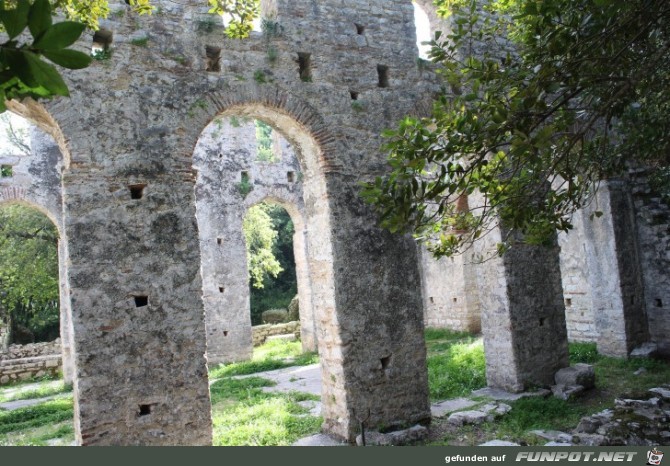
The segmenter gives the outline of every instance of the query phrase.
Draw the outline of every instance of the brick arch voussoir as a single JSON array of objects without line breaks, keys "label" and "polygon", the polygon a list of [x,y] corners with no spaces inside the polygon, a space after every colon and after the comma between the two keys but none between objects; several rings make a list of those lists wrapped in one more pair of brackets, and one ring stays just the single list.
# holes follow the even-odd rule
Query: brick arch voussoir
[{"label": "brick arch voussoir", "polygon": [[190,127],[186,128],[189,133],[187,140],[188,147],[183,149],[191,154],[205,127],[214,120],[217,116],[235,109],[259,105],[290,118],[307,134],[313,139],[320,149],[320,156],[318,163],[323,173],[340,171],[336,155],[340,151],[337,140],[320,114],[314,107],[298,97],[277,87],[268,84],[262,85],[245,84],[225,91],[217,91],[209,93],[204,97],[207,104],[199,107]]}]

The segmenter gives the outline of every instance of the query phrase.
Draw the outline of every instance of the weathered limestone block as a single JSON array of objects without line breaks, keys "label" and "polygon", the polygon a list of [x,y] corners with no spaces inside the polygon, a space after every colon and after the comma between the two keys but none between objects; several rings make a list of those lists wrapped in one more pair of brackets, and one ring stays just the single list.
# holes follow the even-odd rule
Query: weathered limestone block
[{"label": "weathered limestone block", "polygon": [[[428,430],[425,426],[417,425],[410,428],[386,433],[374,432],[375,431],[365,433],[365,446],[400,446],[410,444],[425,439],[428,435]],[[356,444],[359,446],[363,446],[363,436],[359,434],[356,438]]]},{"label": "weathered limestone block", "polygon": [[572,366],[561,369],[555,374],[555,381],[557,385],[574,386],[580,385],[586,389],[590,389],[595,387],[595,375],[594,366],[587,364],[579,363]]}]

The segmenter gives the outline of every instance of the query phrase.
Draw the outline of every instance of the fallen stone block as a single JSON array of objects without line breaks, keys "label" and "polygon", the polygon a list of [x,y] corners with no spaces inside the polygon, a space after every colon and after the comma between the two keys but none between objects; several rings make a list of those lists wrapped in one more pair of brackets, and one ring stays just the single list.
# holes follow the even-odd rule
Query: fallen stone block
[{"label": "fallen stone block", "polygon": [[481,424],[487,421],[489,414],[485,412],[473,410],[467,411],[462,411],[451,414],[448,418],[448,422],[453,425],[459,426],[468,425],[476,425]]},{"label": "fallen stone block", "polygon": [[654,343],[645,343],[640,346],[634,349],[630,354],[630,358],[652,358],[658,355],[658,346]]},{"label": "fallen stone block", "polygon": [[595,385],[595,372],[593,366],[591,365],[579,363],[573,366],[561,369],[555,374],[555,379],[556,385],[575,386],[580,385],[586,389],[592,389]]},{"label": "fallen stone block", "polygon": [[662,387],[656,387],[658,388],[653,388],[648,391],[651,392],[655,394],[660,396],[663,400],[670,401],[670,389]]},{"label": "fallen stone block", "polygon": [[529,432],[539,437],[552,441],[560,443],[572,443],[572,435],[560,431],[556,431],[548,430],[550,431],[540,430],[534,430]]},{"label": "fallen stone block", "polygon": [[[365,433],[365,446],[394,446],[404,445],[425,439],[428,435],[428,429],[423,426],[417,425],[407,429],[385,433],[375,432],[373,431]],[[358,435],[356,439],[356,444],[359,446],[363,446],[363,442],[362,435]]]},{"label": "fallen stone block", "polygon": [[500,440],[493,440],[489,441],[479,445],[480,446],[521,446],[518,444],[513,442]]},{"label": "fallen stone block", "polygon": [[456,399],[448,400],[438,403],[433,404],[431,407],[431,412],[432,416],[437,417],[441,417],[459,410],[466,409],[475,405],[479,403],[466,398],[458,398]]},{"label": "fallen stone block", "polygon": [[580,385],[567,386],[565,385],[555,385],[551,387],[554,397],[565,400],[573,399],[578,396],[585,391],[584,387]]},{"label": "fallen stone block", "polygon": [[575,444],[587,446],[600,446],[607,445],[607,439],[603,435],[582,433],[577,434],[573,435],[573,443]]}]

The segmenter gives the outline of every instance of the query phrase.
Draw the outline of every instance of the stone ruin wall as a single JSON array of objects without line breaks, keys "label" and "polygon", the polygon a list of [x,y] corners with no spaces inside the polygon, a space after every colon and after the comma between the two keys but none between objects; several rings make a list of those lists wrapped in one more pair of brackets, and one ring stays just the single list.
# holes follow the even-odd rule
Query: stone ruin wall
[{"label": "stone ruin wall", "polygon": [[[360,414],[371,410],[370,426],[417,422],[429,418],[419,280],[415,248],[409,239],[394,237],[375,228],[372,213],[358,197],[358,180],[381,173],[384,167],[380,131],[410,112],[432,87],[417,69],[412,7],[410,2],[277,2],[276,19],[283,31],[279,37],[256,35],[242,42],[226,39],[217,25],[210,26],[207,5],[160,2],[161,12],[150,17],[136,17],[124,3],[113,6],[112,18],[100,25],[113,32],[113,56],[69,77],[72,97],[49,105],[67,141],[69,165],[63,173],[65,225],[70,262],[68,274],[72,302],[76,357],[75,400],[77,408],[76,435],[81,444],[207,444],[211,442],[205,351],[200,252],[196,219],[195,177],[191,157],[201,132],[219,114],[261,118],[282,132],[299,154],[304,183],[307,235],[312,290],[323,376],[325,431],[351,440],[358,431]],[[219,72],[206,56],[206,46],[221,48]],[[148,37],[146,48],[131,44],[132,39]],[[90,50],[91,36],[81,40],[80,48]]]},{"label": "stone ruin wall", "polygon": [[644,301],[647,313],[650,340],[658,343],[660,352],[666,356],[670,356],[670,292],[670,224],[670,206],[649,185],[649,179],[654,170],[637,169],[631,172],[632,200],[635,206],[635,217],[639,242],[640,253],[642,258],[642,268],[644,283]]},{"label": "stone ruin wall", "polygon": [[0,361],[15,359],[29,358],[43,356],[59,355],[61,352],[62,345],[60,337],[59,338],[51,342],[29,343],[31,344],[19,345],[13,344],[8,346],[7,350],[3,352],[0,352]]},{"label": "stone ruin wall", "polygon": [[311,287],[309,283],[308,253],[304,237],[306,233],[301,167],[291,146],[277,131],[273,131],[275,163],[257,160],[256,126],[253,119],[233,116],[219,119],[207,127],[194,152],[194,167],[197,171],[196,200],[202,262],[203,292],[206,319],[209,365],[250,359],[253,346],[249,298],[249,276],[247,268],[246,249],[242,226],[246,213],[250,207],[262,202],[276,203],[286,208],[295,225],[294,250],[300,302],[305,304],[301,309],[303,344],[305,351],[316,351],[315,329],[311,306]]},{"label": "stone ruin wall", "polygon": [[[193,445],[212,443],[205,352],[207,323],[202,298],[210,285],[229,287],[228,279],[212,281],[202,270],[201,239],[211,244],[221,230],[199,233],[200,205],[196,216],[197,174],[191,157],[204,128],[219,115],[262,119],[280,131],[295,149],[303,178],[305,245],[323,379],[324,431],[353,441],[362,415],[371,412],[368,427],[408,424],[429,419],[420,276],[415,246],[409,238],[398,238],[376,228],[373,214],[358,198],[358,182],[386,171],[379,134],[407,113],[426,113],[436,82],[429,68],[418,64],[410,0],[314,2],[262,2],[265,13],[271,12],[281,34],[270,36],[257,33],[245,41],[227,40],[200,3],[159,2],[161,10],[149,18],[136,16],[124,3],[112,4],[113,14],[100,25],[113,33],[112,57],[68,76],[72,97],[47,104],[58,125],[65,162],[63,173],[63,235],[66,240],[68,301],[73,303],[69,327],[74,339],[75,429],[78,444],[120,444]],[[465,277],[474,276],[481,293],[471,306],[481,309],[487,356],[487,377],[490,385],[517,390],[529,382],[541,382],[567,361],[565,321],[557,250],[529,248],[484,267],[462,273],[464,283],[454,285],[468,295]],[[216,324],[220,330],[237,318],[224,310]],[[79,41],[80,50],[91,50],[91,34]],[[145,38],[146,46],[133,45],[132,40]],[[238,220],[229,218],[221,225],[227,227]]]},{"label": "stone ruin wall", "polygon": [[289,322],[282,324],[273,325],[269,324],[260,325],[252,327],[252,338],[253,346],[256,347],[264,344],[267,338],[271,336],[294,334],[297,339],[301,338],[301,323],[297,321],[294,322]]},{"label": "stone ruin wall", "polygon": [[23,381],[48,375],[55,376],[62,370],[62,343],[59,338],[51,342],[39,343],[34,343],[23,345],[9,345],[6,351],[0,351],[0,384],[5,384]]}]

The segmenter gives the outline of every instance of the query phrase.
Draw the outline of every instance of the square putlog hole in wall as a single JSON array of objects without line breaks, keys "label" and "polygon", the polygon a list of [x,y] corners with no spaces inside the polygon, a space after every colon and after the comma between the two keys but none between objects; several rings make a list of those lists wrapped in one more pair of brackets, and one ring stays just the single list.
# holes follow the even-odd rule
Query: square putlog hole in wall
[{"label": "square putlog hole in wall", "polygon": [[134,296],[134,302],[136,307],[139,308],[148,306],[149,302],[148,300],[148,296],[140,295],[138,296]]},{"label": "square putlog hole in wall", "polygon": [[311,54],[309,53],[299,52],[298,55],[299,73],[300,79],[304,82],[312,82],[311,61]]},{"label": "square putlog hole in wall", "polygon": [[568,307],[572,305],[572,300],[571,298],[567,298],[566,300],[565,298],[565,305]]},{"label": "square putlog hole in wall", "polygon": [[216,242],[218,243],[216,244],[220,246],[223,245],[223,238],[217,238]]},{"label": "square putlog hole in wall", "polygon": [[106,58],[105,53],[109,51],[110,48],[113,41],[113,31],[103,28],[101,28],[95,31],[93,38],[92,43],[91,55],[95,58],[101,59]]},{"label": "square putlog hole in wall", "polygon": [[136,200],[142,199],[144,196],[144,191],[147,185],[145,184],[137,184],[133,185],[129,185],[128,187],[130,192],[131,198],[131,199]]},{"label": "square putlog hole in wall", "polygon": [[655,299],[655,306],[659,308],[661,308],[663,307],[663,303],[661,299]]},{"label": "square putlog hole in wall", "polygon": [[293,171],[289,171],[288,173],[287,171],[287,179],[288,183],[294,183],[295,181],[295,174]]},{"label": "square putlog hole in wall", "polygon": [[361,24],[355,23],[356,30],[358,35],[364,35],[365,33],[365,26]]},{"label": "square putlog hole in wall", "polygon": [[138,417],[149,416],[152,412],[152,405],[148,404],[140,404],[138,407]]},{"label": "square putlog hole in wall", "polygon": [[360,95],[359,92],[355,91],[350,91],[350,94],[351,100],[358,100]]},{"label": "square putlog hole in wall", "polygon": [[384,65],[379,65],[377,66],[378,78],[378,87],[383,88],[388,88],[389,86],[389,67]]},{"label": "square putlog hole in wall", "polygon": [[218,72],[221,70],[220,66],[221,50],[222,48],[208,45],[205,47],[206,59],[206,71],[211,72]]}]

